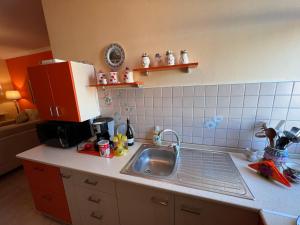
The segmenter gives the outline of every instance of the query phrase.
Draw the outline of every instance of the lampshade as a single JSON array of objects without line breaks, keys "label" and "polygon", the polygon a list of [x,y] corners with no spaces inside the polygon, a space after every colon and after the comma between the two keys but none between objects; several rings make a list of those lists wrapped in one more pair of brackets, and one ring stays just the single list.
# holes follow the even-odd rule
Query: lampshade
[{"label": "lampshade", "polygon": [[6,92],[5,94],[7,99],[10,100],[16,100],[21,99],[21,96],[19,91],[15,90],[10,90],[12,91],[6,91]]}]

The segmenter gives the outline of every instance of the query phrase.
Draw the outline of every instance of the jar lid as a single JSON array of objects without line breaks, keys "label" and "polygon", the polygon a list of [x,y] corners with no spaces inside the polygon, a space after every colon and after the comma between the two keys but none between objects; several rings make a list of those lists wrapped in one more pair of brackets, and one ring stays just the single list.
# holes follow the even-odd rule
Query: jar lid
[{"label": "jar lid", "polygon": [[166,53],[166,55],[169,55],[173,53],[171,50],[167,50]]}]

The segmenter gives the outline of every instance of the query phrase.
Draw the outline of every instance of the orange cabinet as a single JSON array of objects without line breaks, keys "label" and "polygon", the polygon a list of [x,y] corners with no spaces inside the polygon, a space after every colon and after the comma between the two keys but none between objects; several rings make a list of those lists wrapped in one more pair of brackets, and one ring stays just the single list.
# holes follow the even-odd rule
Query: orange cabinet
[{"label": "orange cabinet", "polygon": [[32,194],[36,209],[44,213],[64,222],[71,224],[71,219],[65,192],[63,182],[60,173],[60,169],[56,167],[51,166],[29,161],[24,160],[23,162],[25,173],[29,182]]},{"label": "orange cabinet", "polygon": [[74,62],[63,62],[61,63],[57,63],[37,66],[28,68],[30,82],[33,94],[33,98],[42,118],[46,120],[55,120],[79,122],[101,115],[97,96],[97,89],[88,86],[95,79],[94,68],[92,65]]}]

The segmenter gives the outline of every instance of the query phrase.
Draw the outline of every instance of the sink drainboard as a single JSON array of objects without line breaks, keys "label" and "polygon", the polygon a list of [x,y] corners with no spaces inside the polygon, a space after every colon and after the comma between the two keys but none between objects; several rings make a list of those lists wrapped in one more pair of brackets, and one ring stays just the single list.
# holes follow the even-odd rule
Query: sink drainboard
[{"label": "sink drainboard", "polygon": [[[137,173],[132,167],[135,157],[142,151],[150,145],[142,145],[135,155],[122,170],[121,173],[156,180],[167,182],[187,187],[219,193],[252,200],[254,199],[254,197],[240,174],[229,154],[225,152],[220,152],[204,150],[199,150],[183,148],[180,150],[180,154],[177,160],[174,172],[169,176],[153,176],[150,169],[146,168],[142,173]],[[156,151],[161,151],[158,146]]]}]

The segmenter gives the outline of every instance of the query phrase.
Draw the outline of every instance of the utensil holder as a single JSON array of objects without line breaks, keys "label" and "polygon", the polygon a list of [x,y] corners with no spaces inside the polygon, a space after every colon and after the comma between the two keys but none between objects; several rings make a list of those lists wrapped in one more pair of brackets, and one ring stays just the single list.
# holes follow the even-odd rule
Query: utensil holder
[{"label": "utensil holder", "polygon": [[264,159],[268,160],[272,160],[275,164],[277,168],[281,168],[282,166],[282,164],[286,163],[286,162],[288,158],[288,150],[287,148],[283,150],[278,149],[267,146],[265,149],[264,155]]}]

